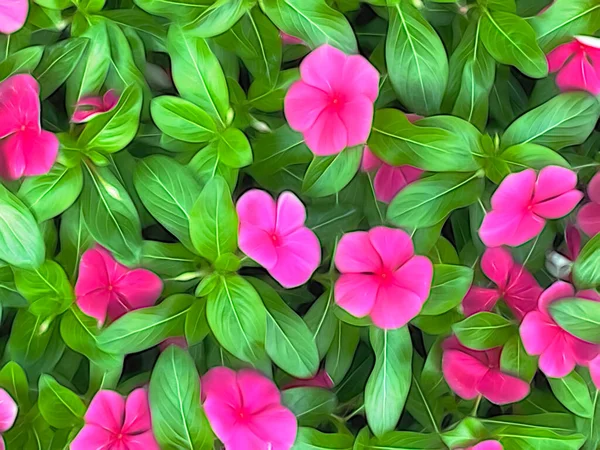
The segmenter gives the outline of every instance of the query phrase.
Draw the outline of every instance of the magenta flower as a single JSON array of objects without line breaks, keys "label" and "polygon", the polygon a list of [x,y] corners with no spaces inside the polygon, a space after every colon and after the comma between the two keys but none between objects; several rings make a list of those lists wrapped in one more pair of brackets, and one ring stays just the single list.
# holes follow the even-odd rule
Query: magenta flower
[{"label": "magenta flower", "polygon": [[236,373],[231,368],[217,367],[210,370],[202,379],[202,397],[206,415],[215,434],[225,444],[225,450],[242,450],[257,449],[288,450],[293,446],[297,432],[297,421],[293,413],[281,405],[281,396],[275,384],[261,374],[249,369],[244,369]]},{"label": "magenta flower", "polygon": [[559,72],[556,79],[556,82],[561,91],[582,90],[589,92],[594,95],[600,94],[600,39],[590,36],[575,36],[574,40],[568,43],[558,46],[547,55],[550,72]]},{"label": "magenta flower", "polygon": [[450,388],[460,397],[469,400],[473,399],[480,395],[495,404],[502,405],[520,401],[529,394],[530,387],[528,383],[516,377],[501,371],[500,366],[501,347],[480,351],[470,349],[462,345],[454,335],[445,341],[443,345],[442,369],[444,377]]},{"label": "magenta flower", "polygon": [[542,293],[538,302],[538,309],[527,314],[520,326],[520,332],[524,347],[529,355],[540,355],[539,362],[539,367],[548,377],[559,378],[564,377],[572,371],[576,365],[586,365],[600,353],[600,347],[594,344],[579,339],[560,327],[549,314],[548,307],[551,303],[560,299],[577,297],[600,301],[600,295],[594,291],[581,291],[576,294],[572,285],[562,281],[558,281],[553,284]]},{"label": "magenta flower", "polygon": [[306,214],[305,208],[301,201],[291,192],[285,192],[280,195],[276,203],[272,197],[264,191],[254,189],[245,193],[238,201],[236,207],[239,220],[239,246],[242,251],[260,264],[285,288],[291,288],[299,286],[307,282],[320,263],[321,255],[320,243],[313,231],[305,226]]},{"label": "magenta flower", "polygon": [[299,38],[290,35],[280,30],[279,33],[283,44],[286,45],[304,45],[304,41],[303,41]]},{"label": "magenta flower", "polygon": [[[0,388],[0,433],[4,433],[12,427],[16,419],[18,413],[18,409],[17,405],[10,395],[3,389]],[[3,439],[0,435],[0,450],[5,450],[5,444]]]},{"label": "magenta flower", "polygon": [[378,95],[379,87],[379,73],[362,55],[347,55],[335,48],[328,45],[323,45],[306,56],[300,66],[301,80],[292,85],[285,98],[285,115],[291,127],[304,135],[306,144],[314,154],[322,156],[336,154],[345,148],[365,143],[370,133],[373,116],[373,105]]},{"label": "magenta flower", "polygon": [[100,324],[104,323],[107,315],[112,321],[132,310],[152,306],[160,296],[163,286],[161,279],[153,273],[144,269],[130,269],[116,261],[110,252],[99,246],[86,251],[82,256],[75,290],[77,304],[84,313],[97,319]]},{"label": "magenta flower", "polygon": [[503,245],[518,246],[537,236],[545,226],[546,219],[556,219],[567,215],[577,204],[583,196],[581,192],[575,189],[577,182],[577,175],[571,170],[555,166],[547,166],[541,170],[536,181],[536,172],[532,169],[528,169],[521,172],[508,175],[502,182],[493,195],[491,200],[492,210],[486,214],[479,232],[480,238],[487,247],[495,247]]},{"label": "magenta flower", "polygon": [[115,90],[108,90],[103,97],[95,96],[90,96],[82,97],[77,103],[71,121],[74,123],[83,123],[87,122],[98,115],[112,110],[119,103],[119,97]]},{"label": "magenta flower", "polygon": [[[503,447],[500,442],[493,440],[487,440],[479,443],[473,446],[468,447],[463,450],[503,450]],[[456,449],[459,450],[461,449]]]},{"label": "magenta flower", "polygon": [[520,321],[526,314],[537,307],[537,300],[543,290],[532,275],[522,266],[514,262],[510,252],[503,248],[490,248],[485,251],[482,257],[481,266],[483,273],[496,284],[495,288],[472,286],[462,302],[464,313],[468,316],[483,311],[491,311],[498,300],[502,298]]},{"label": "magenta flower", "polygon": [[342,274],[335,284],[334,292],[336,304],[357,318],[369,315],[375,325],[384,329],[400,328],[418,315],[430,292],[433,273],[433,265],[427,257],[414,255],[414,248],[410,236],[402,230],[383,227],[376,227],[367,232],[354,232],[345,234],[340,240],[335,257],[335,264]]},{"label": "magenta flower", "polygon": [[25,23],[28,15],[29,5],[27,0],[2,0],[0,3],[0,33],[7,34],[11,34],[21,29]]},{"label": "magenta flower", "polygon": [[600,354],[593,359],[589,361],[588,366],[592,380],[597,390],[600,390]]},{"label": "magenta flower", "polygon": [[368,147],[365,147],[361,168],[365,172],[377,170],[374,180],[374,185],[375,195],[378,200],[385,203],[390,203],[397,194],[409,184],[419,179],[423,172],[422,170],[408,165],[398,166],[393,166],[386,163],[375,156]]},{"label": "magenta flower", "polygon": [[313,378],[307,379],[295,379],[290,382],[283,387],[283,390],[299,387],[318,387],[326,389],[330,389],[334,387],[334,384],[331,378],[324,369],[318,372]]},{"label": "magenta flower", "polygon": [[69,446],[71,450],[89,450],[93,449],[112,450],[160,450],[152,431],[150,411],[147,393],[144,389],[140,388],[131,392],[126,400],[117,392],[106,390],[99,391],[92,400],[85,416],[85,425]]},{"label": "magenta flower", "polygon": [[583,232],[590,236],[594,236],[600,232],[600,172],[593,177],[588,186],[587,192],[591,202],[584,205],[579,211],[577,217],[577,223]]},{"label": "magenta flower", "polygon": [[54,134],[41,129],[40,116],[39,86],[37,82],[31,75],[25,74],[11,76],[0,83],[0,177],[8,179],[17,179],[23,176],[37,176],[49,172],[57,157],[59,144],[58,140]]}]

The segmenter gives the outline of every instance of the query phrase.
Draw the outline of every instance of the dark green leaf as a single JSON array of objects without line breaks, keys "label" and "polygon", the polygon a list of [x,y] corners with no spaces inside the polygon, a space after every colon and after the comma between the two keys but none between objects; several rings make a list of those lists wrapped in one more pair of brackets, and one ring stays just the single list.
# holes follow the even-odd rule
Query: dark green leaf
[{"label": "dark green leaf", "polygon": [[316,426],[326,421],[331,414],[333,414],[338,402],[334,393],[326,389],[315,387],[294,387],[296,388],[285,389],[282,393],[282,404],[291,410],[298,420],[300,426]]}]

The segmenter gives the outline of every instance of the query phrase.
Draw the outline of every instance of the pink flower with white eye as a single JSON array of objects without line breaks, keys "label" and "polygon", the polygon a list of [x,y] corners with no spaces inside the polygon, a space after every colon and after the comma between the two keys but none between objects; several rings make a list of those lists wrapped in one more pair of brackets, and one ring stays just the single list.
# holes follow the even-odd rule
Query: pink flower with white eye
[{"label": "pink flower with white eye", "polygon": [[301,40],[301,39],[288,34],[280,30],[279,32],[280,36],[280,37],[284,45],[304,45],[304,41]]},{"label": "pink flower with white eye", "polygon": [[11,34],[21,29],[25,23],[28,15],[29,5],[27,0],[2,0],[0,3],[0,33],[7,34]]},{"label": "pink flower with white eye", "polygon": [[[487,440],[479,443],[473,446],[468,447],[463,450],[503,450],[503,447],[500,442],[493,440]],[[456,449],[459,450],[461,449]]]},{"label": "pink flower with white eye", "polygon": [[508,175],[501,183],[493,195],[491,200],[492,210],[485,215],[483,222],[479,231],[479,235],[484,244],[489,247],[497,247],[502,245],[517,246],[523,244],[538,235],[544,227],[547,219],[558,219],[571,212],[584,195],[575,189],[577,182],[577,175],[571,170],[555,166],[547,166],[541,170],[537,178],[534,170],[530,169]]},{"label": "pink flower with white eye", "polygon": [[556,82],[561,91],[583,90],[589,92],[594,95],[600,94],[600,39],[590,36],[575,36],[574,40],[570,42],[559,46],[550,52],[547,57],[550,72],[559,72],[556,79]]},{"label": "pink flower with white eye", "polygon": [[[0,388],[0,433],[4,433],[12,427],[16,419],[18,413],[18,409],[17,405],[10,395],[3,389]],[[0,450],[5,450],[5,444],[3,439],[0,435]]]},{"label": "pink flower with white eye", "polygon": [[117,392],[106,390],[99,391],[94,397],[85,415],[85,424],[70,445],[70,450],[89,450],[93,449],[112,450],[160,450],[153,434],[150,411],[147,392],[142,387],[131,392],[126,400]]},{"label": "pink flower with white eye", "polygon": [[57,157],[59,144],[58,140],[54,134],[41,129],[40,114],[39,86],[37,82],[30,74],[18,74],[10,77],[0,83],[0,177],[8,179],[17,179],[23,176],[37,176],[49,172]]},{"label": "pink flower with white eye", "polygon": [[594,291],[581,291],[576,294],[572,285],[566,282],[558,281],[553,284],[542,293],[538,302],[538,309],[527,314],[521,324],[520,333],[525,350],[531,355],[540,355],[539,362],[539,367],[548,377],[559,378],[567,375],[578,365],[586,365],[600,353],[600,347],[577,338],[559,326],[550,315],[548,308],[550,304],[558,300],[577,297],[600,302],[600,295]]},{"label": "pink flower with white eye", "polygon": [[77,103],[71,121],[74,123],[86,123],[98,115],[112,110],[119,103],[119,97],[115,90],[108,90],[103,97],[95,96],[90,96],[82,97]]},{"label": "pink flower with white eye", "polygon": [[600,172],[593,177],[588,186],[587,192],[591,202],[582,206],[577,215],[577,223],[581,230],[589,236],[594,236],[600,232]]},{"label": "pink flower with white eye", "polygon": [[246,369],[236,372],[226,367],[217,367],[208,371],[202,378],[202,398],[206,415],[214,432],[224,445],[226,450],[288,450],[293,446],[297,432],[297,420],[293,413],[281,405],[281,395],[273,382],[254,370]]},{"label": "pink flower with white eye", "polygon": [[379,87],[379,73],[362,55],[347,55],[341,51],[328,45],[323,45],[306,56],[300,66],[301,80],[294,83],[289,90],[285,98],[284,112],[291,128],[303,134],[306,144],[313,153],[320,156],[337,154],[345,148],[365,143],[370,133],[373,116],[373,105],[378,95]]},{"label": "pink flower with white eye", "polygon": [[415,256],[413,244],[409,235],[402,230],[383,227],[376,227],[367,232],[360,231],[345,234],[340,240],[335,256],[336,267],[342,274],[335,284],[334,292],[336,304],[357,318],[369,316],[375,325],[383,329],[393,329],[402,327],[419,314],[430,292],[434,267],[427,257]]},{"label": "pink flower with white eye", "polygon": [[318,387],[326,389],[330,389],[334,387],[334,384],[331,378],[325,370],[320,370],[313,378],[307,379],[295,379],[290,382],[283,387],[283,390],[299,387]]},{"label": "pink flower with white eye", "polygon": [[304,225],[306,218],[306,210],[301,201],[292,192],[285,192],[280,195],[277,202],[265,191],[254,189],[245,193],[238,201],[236,207],[239,220],[239,247],[247,255],[260,264],[285,288],[291,288],[299,286],[307,282],[320,263],[321,257],[320,243],[314,232]]},{"label": "pink flower with white eye", "polygon": [[514,262],[511,253],[503,248],[487,248],[482,257],[481,266],[483,273],[496,284],[495,288],[472,286],[463,300],[462,304],[465,315],[469,316],[482,311],[491,311],[498,300],[503,299],[519,320],[523,318],[529,311],[536,309],[539,296],[543,290],[532,275],[522,266]]},{"label": "pink flower with white eye", "polygon": [[500,366],[501,347],[481,351],[470,349],[462,345],[456,337],[452,336],[445,341],[443,345],[442,369],[444,377],[450,388],[459,396],[464,399],[471,400],[481,395],[494,404],[501,405],[517,402],[529,395],[530,387],[528,383],[516,377],[501,371]]},{"label": "pink flower with white eye", "polygon": [[393,166],[386,163],[375,156],[368,147],[365,147],[361,169],[366,172],[374,170],[377,170],[374,180],[374,185],[375,195],[378,200],[385,203],[390,203],[397,194],[408,185],[421,177],[423,170],[408,165],[398,166]]},{"label": "pink flower with white eye", "polygon": [[155,301],[159,298],[163,288],[162,280],[152,272],[144,269],[130,269],[116,261],[110,252],[99,246],[86,251],[81,258],[78,277],[75,290],[77,304],[84,313],[97,319],[100,324],[104,323],[107,315],[111,320],[115,320],[129,311],[154,305]]}]

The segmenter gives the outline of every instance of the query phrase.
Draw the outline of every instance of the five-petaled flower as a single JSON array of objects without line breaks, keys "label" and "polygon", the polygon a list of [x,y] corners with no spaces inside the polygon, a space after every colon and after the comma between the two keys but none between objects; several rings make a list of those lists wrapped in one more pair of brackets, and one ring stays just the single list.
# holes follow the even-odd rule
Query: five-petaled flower
[{"label": "five-petaled flower", "polygon": [[328,45],[322,45],[307,56],[300,65],[301,80],[292,85],[285,98],[284,112],[290,126],[304,135],[306,144],[314,154],[322,156],[336,154],[345,148],[365,143],[370,133],[373,116],[373,105],[378,95],[379,87],[379,73],[362,55],[347,55],[335,48]]},{"label": "five-petaled flower", "polygon": [[[0,388],[0,433],[4,433],[12,427],[16,419],[18,413],[18,409],[17,405],[10,395],[3,389]],[[5,443],[2,437],[0,435],[0,450],[5,450]]]},{"label": "five-petaled flower", "polygon": [[150,411],[147,392],[142,387],[131,392],[126,400],[117,392],[106,390],[99,391],[94,397],[85,415],[85,424],[70,446],[70,450],[90,450],[94,449],[111,450],[160,450],[152,431]]},{"label": "five-petaled flower", "polygon": [[152,306],[159,297],[163,288],[162,280],[152,272],[144,269],[130,269],[116,261],[110,252],[99,246],[86,251],[82,256],[75,291],[78,306],[86,314],[97,319],[100,324],[104,323],[107,315],[112,321],[132,310]]},{"label": "five-petaled flower", "polygon": [[320,243],[314,232],[304,225],[306,218],[306,210],[301,201],[292,192],[285,192],[280,195],[277,202],[265,191],[254,189],[245,193],[238,201],[236,207],[239,220],[239,247],[244,253],[267,269],[272,276],[283,286],[287,288],[297,287],[307,282],[320,263],[321,255]]},{"label": "five-petaled flower", "polygon": [[75,105],[75,110],[71,119],[72,123],[84,123],[89,121],[98,115],[112,110],[119,103],[119,97],[115,90],[109,90],[102,97],[98,96],[86,96],[81,98]]},{"label": "five-petaled flower", "polygon": [[539,369],[549,377],[560,378],[566,376],[578,365],[586,365],[600,353],[600,346],[582,340],[574,336],[559,326],[551,316],[548,309],[550,304],[558,300],[577,297],[596,301],[600,301],[600,295],[593,290],[581,291],[576,294],[572,285],[561,280],[553,284],[540,295],[537,309],[527,314],[520,326],[520,333],[525,350],[531,355],[540,355],[539,362]]},{"label": "five-petaled flower", "polygon": [[225,450],[244,450],[255,449],[288,450],[293,446],[297,432],[297,421],[293,413],[281,404],[281,395],[274,383],[254,370],[246,369],[236,372],[226,367],[217,367],[208,371],[202,378],[202,398],[206,415],[214,432],[225,446]]},{"label": "five-petaled flower", "polygon": [[577,182],[577,175],[571,170],[556,166],[547,166],[541,170],[536,180],[536,173],[533,169],[529,169],[508,175],[501,183],[493,195],[491,200],[492,210],[486,214],[479,232],[480,237],[486,246],[495,247],[503,245],[516,246],[523,244],[538,235],[544,227],[547,219],[558,219],[571,212],[584,195],[575,189]]},{"label": "five-petaled flower", "polygon": [[57,157],[59,144],[58,140],[55,135],[41,128],[40,113],[39,84],[30,74],[18,74],[0,82],[0,177],[11,179],[17,179],[23,176],[37,176],[49,172]]},{"label": "five-petaled flower", "polygon": [[550,52],[547,56],[550,72],[559,72],[556,79],[556,82],[561,91],[582,90],[587,91],[594,95],[600,94],[600,39],[590,36],[575,36],[574,40],[568,43],[560,45]]},{"label": "five-petaled flower", "polygon": [[402,230],[383,227],[376,227],[367,232],[362,231],[347,233],[341,238],[335,256],[335,264],[342,274],[335,284],[334,293],[336,303],[352,315],[362,317],[369,315],[375,325],[383,329],[393,329],[402,327],[419,313],[430,292],[434,266],[426,256],[415,256],[413,244],[409,235]]},{"label": "five-petaled flower", "polygon": [[2,0],[0,3],[0,33],[6,34],[10,34],[14,33],[22,28],[26,21],[29,9],[29,4],[28,0]]},{"label": "five-petaled flower", "polygon": [[522,266],[514,262],[511,253],[503,248],[490,248],[485,251],[482,257],[481,266],[483,273],[496,284],[495,288],[472,286],[462,302],[464,312],[467,316],[483,311],[491,311],[498,300],[502,298],[520,321],[526,314],[537,307],[537,301],[543,289],[539,285],[533,276]]},{"label": "five-petaled flower", "polygon": [[517,402],[528,396],[530,388],[528,383],[514,376],[503,372],[500,367],[500,359],[502,348],[499,347],[483,351],[473,350],[462,345],[456,337],[452,336],[444,341],[443,346],[442,369],[444,377],[450,388],[460,397],[469,400],[481,396],[493,403],[501,405]]},{"label": "five-petaled flower", "polygon": [[587,188],[587,192],[591,202],[582,206],[577,215],[577,223],[583,232],[590,236],[594,236],[600,232],[600,171],[591,180]]}]

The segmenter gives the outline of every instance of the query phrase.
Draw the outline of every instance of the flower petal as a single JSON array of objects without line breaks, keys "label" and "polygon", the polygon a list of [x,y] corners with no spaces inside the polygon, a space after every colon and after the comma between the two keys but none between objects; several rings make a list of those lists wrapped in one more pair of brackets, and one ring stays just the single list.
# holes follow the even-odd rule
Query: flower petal
[{"label": "flower petal", "polygon": [[238,235],[238,244],[241,251],[268,270],[275,266],[277,262],[277,254],[272,234],[253,225],[240,223]]},{"label": "flower petal", "polygon": [[45,174],[49,172],[56,160],[58,155],[59,142],[56,136],[49,132],[42,130],[40,134],[35,134],[28,132],[19,133],[23,147],[23,151],[26,167],[23,174],[26,176],[37,176]]},{"label": "flower petal", "polygon": [[111,297],[111,292],[101,289],[81,296],[77,296],[76,302],[83,313],[98,320],[99,324],[102,325],[106,319],[108,309]]},{"label": "flower petal", "polygon": [[498,370],[490,370],[486,376],[481,379],[478,385],[478,390],[483,396],[494,404],[501,405],[517,402],[523,399],[529,394],[530,388],[528,383],[518,378],[503,373]]},{"label": "flower petal", "polygon": [[508,250],[499,247],[497,248],[490,248],[486,249],[482,257],[481,263],[481,267],[484,274],[498,286],[501,288],[505,288],[509,280],[509,275],[514,264],[512,256]]},{"label": "flower petal", "polygon": [[478,443],[477,445],[473,446],[471,450],[503,450],[503,447],[501,443],[497,441],[492,440],[488,440]]},{"label": "flower petal", "polygon": [[573,190],[552,199],[539,203],[534,206],[533,211],[536,215],[549,219],[557,219],[563,217],[571,212],[583,197],[583,193],[577,190]]},{"label": "flower petal", "polygon": [[125,401],[123,397],[116,392],[107,390],[101,390],[93,398],[85,415],[85,420],[86,424],[96,425],[116,434],[121,432],[124,418],[125,408]]},{"label": "flower petal", "polygon": [[252,189],[243,194],[237,202],[236,209],[240,224],[240,228],[245,224],[250,224],[269,233],[274,233],[276,225],[276,205],[275,201],[267,192],[256,189]]},{"label": "flower petal", "polygon": [[[212,396],[208,396],[203,405],[204,410],[207,418],[213,431],[219,440],[226,443],[231,437],[241,426],[238,422],[240,411],[240,407],[227,402],[227,398]],[[238,390],[236,383],[231,388]]]},{"label": "flower petal", "polygon": [[588,203],[582,207],[579,211],[577,215],[577,224],[581,229],[585,233],[589,236],[594,236],[600,232],[600,203]]},{"label": "flower petal", "polygon": [[450,388],[458,395],[462,398],[468,400],[473,399],[479,395],[477,388],[480,381],[488,372],[488,368],[480,361],[467,354],[457,350],[447,350],[443,352],[442,363],[442,369],[444,377]]},{"label": "flower petal", "polygon": [[321,250],[320,243],[314,232],[304,226],[287,235],[279,238],[280,242],[278,246],[276,244],[277,262],[273,267],[268,269],[269,273],[284,287],[288,289],[299,286],[307,282],[318,267],[321,260]]},{"label": "flower petal", "polygon": [[433,275],[433,264],[426,256],[414,256],[394,273],[394,280],[397,285],[414,293],[424,302],[429,297]]},{"label": "flower petal", "polygon": [[580,51],[579,46],[576,42],[571,42],[559,46],[552,50],[547,56],[548,63],[550,72],[555,72],[559,70],[565,64],[566,60],[574,54]]},{"label": "flower petal", "polygon": [[530,240],[541,232],[545,224],[544,220],[529,212],[522,212],[510,211],[504,212],[490,211],[485,216],[479,231],[480,238],[487,247],[497,247],[503,245],[518,246]]},{"label": "flower petal", "polygon": [[375,156],[371,150],[367,146],[366,145],[364,149],[363,158],[361,164],[361,170],[365,172],[369,172],[374,170],[380,167],[384,163],[379,158]]},{"label": "flower petal", "polygon": [[588,365],[591,377],[596,389],[600,390],[600,356],[597,356],[597,357],[590,361]]},{"label": "flower petal", "polygon": [[336,304],[352,315],[359,318],[367,316],[371,311],[375,303],[377,294],[379,287],[379,277],[375,275],[349,273],[351,274],[342,274],[335,284],[334,296]]},{"label": "flower petal", "polygon": [[79,296],[87,294],[101,288],[107,288],[110,283],[109,275],[107,271],[106,264],[104,256],[99,248],[93,248],[84,252],[80,261],[78,278],[75,287],[75,294]]},{"label": "flower petal", "polygon": [[125,420],[122,429],[123,433],[130,434],[138,434],[152,429],[148,396],[147,391],[143,388],[138,388],[131,392],[127,398],[125,406]]},{"label": "flower petal", "polygon": [[519,320],[523,318],[527,313],[536,309],[539,297],[543,291],[533,276],[522,266],[515,264],[512,269],[509,276],[509,282],[505,289],[504,300]]},{"label": "flower petal", "polygon": [[225,444],[225,450],[266,450],[270,447],[251,431],[244,423],[231,429],[227,439],[222,442]]},{"label": "flower petal", "polygon": [[410,236],[402,230],[380,226],[371,229],[368,233],[369,239],[374,249],[378,253],[385,268],[392,271],[396,270],[408,261],[414,254],[414,247]]},{"label": "flower petal", "polygon": [[5,432],[12,427],[16,419],[18,412],[18,406],[9,394],[4,389],[0,389],[0,432]]},{"label": "flower petal", "polygon": [[352,55],[347,57],[343,68],[342,77],[344,84],[344,94],[348,96],[365,96],[372,104],[377,99],[379,91],[379,82],[380,76],[377,70],[366,58],[361,55]]},{"label": "flower petal", "polygon": [[20,142],[18,134],[14,134],[0,140],[0,177],[10,180],[16,180],[22,177],[26,167],[25,157],[22,146]]},{"label": "flower petal", "polygon": [[574,190],[577,184],[577,174],[571,170],[563,167],[553,166],[546,166],[540,172],[536,182],[535,191],[533,198],[533,203],[537,204],[546,200],[554,198]]},{"label": "flower petal", "polygon": [[546,376],[556,378],[561,378],[572,372],[576,365],[575,358],[564,337],[563,332],[560,332],[540,356],[539,361],[539,368]]},{"label": "flower petal", "polygon": [[564,298],[568,298],[575,297],[575,291],[572,285],[568,283],[561,281],[557,281],[545,290],[540,296],[538,302],[538,307],[541,312],[545,314],[549,317],[548,306],[553,302]]},{"label": "flower petal", "polygon": [[591,201],[595,203],[600,203],[600,172],[598,172],[591,180],[587,188],[587,193]]},{"label": "flower petal", "polygon": [[347,55],[340,50],[325,43],[306,56],[300,65],[300,72],[302,81],[329,94],[335,93],[341,88],[342,90],[345,82],[342,76],[343,69],[346,63]]},{"label": "flower petal", "polygon": [[122,298],[126,299],[127,303],[131,310],[153,306],[162,293],[163,287],[162,281],[157,275],[150,271],[145,269],[136,269],[128,272],[113,283],[114,292]]},{"label": "flower petal", "polygon": [[304,205],[293,192],[286,191],[280,195],[277,201],[277,206],[276,231],[278,235],[286,235],[302,227],[306,219],[306,210]]},{"label": "flower petal", "polygon": [[335,108],[327,107],[321,113],[309,130],[304,131],[305,143],[313,153],[319,156],[327,156],[336,154],[345,149],[348,145],[348,134],[346,126],[340,117]]},{"label": "flower petal", "polygon": [[28,1],[24,0],[3,0],[0,4],[0,33],[7,34],[11,34],[22,28],[26,21],[29,7]]},{"label": "flower petal", "polygon": [[114,439],[113,433],[101,426],[96,425],[86,424],[71,443],[69,449],[72,450],[100,450],[111,449],[111,445]]},{"label": "flower petal", "polygon": [[532,169],[528,169],[523,171],[506,176],[494,193],[491,199],[491,203],[493,211],[515,211],[522,212],[529,204],[533,196],[536,178],[536,172]]},{"label": "flower petal", "polygon": [[216,367],[209,370],[201,379],[201,386],[202,392],[201,396],[203,401],[211,397],[221,402],[230,404],[236,408],[243,405],[237,383],[237,373],[231,369],[224,367]]},{"label": "flower petal", "polygon": [[331,101],[330,95],[320,89],[311,86],[302,81],[297,81],[291,86],[286,95],[284,101],[284,108],[285,116],[291,128],[297,131],[303,132],[310,129],[324,109],[330,105]]},{"label": "flower petal", "polygon": [[335,264],[338,270],[342,273],[374,273],[378,271],[382,268],[382,261],[379,255],[373,246],[367,232],[359,231],[344,234],[340,240],[336,251],[335,260]]},{"label": "flower petal", "polygon": [[380,285],[373,308],[371,311],[370,316],[375,326],[384,329],[396,329],[402,327],[419,314],[426,298],[420,297],[412,291],[402,287],[395,283],[388,283],[390,284]]},{"label": "flower petal", "polygon": [[574,55],[572,59],[566,63],[556,78],[556,82],[561,91],[583,90],[589,92],[594,95],[600,94],[600,81],[594,68],[587,59],[585,53],[581,52]]},{"label": "flower petal", "polygon": [[241,394],[244,410],[254,414],[268,407],[275,405],[279,405],[281,401],[281,396],[277,387],[272,381],[253,369],[243,369],[237,373],[237,381]]},{"label": "flower petal", "polygon": [[0,139],[5,137],[9,134],[22,130],[22,127],[30,131],[40,132],[40,110],[39,85],[35,78],[28,74],[18,74],[10,77],[0,83],[0,117],[3,119],[0,122]]},{"label": "flower petal", "polygon": [[477,286],[472,286],[467,293],[462,302],[462,306],[465,316],[469,316],[479,312],[490,311],[492,310],[500,296],[499,292],[495,289],[486,288]]},{"label": "flower petal", "polygon": [[271,449],[289,450],[293,445],[295,441],[298,427],[297,420],[292,412],[280,405],[274,405],[265,409],[252,417],[248,424],[248,428],[260,439],[267,444],[271,444]]},{"label": "flower petal", "polygon": [[339,117],[344,125],[347,135],[346,147],[354,146],[365,143],[370,134],[373,120],[373,112],[374,110],[373,103],[364,96],[360,96],[347,101],[344,101],[338,112]]},{"label": "flower petal", "polygon": [[380,201],[387,203],[391,202],[394,197],[409,184],[418,179],[423,172],[422,170],[407,165],[396,167],[385,164],[383,164],[376,174],[374,181],[374,187],[377,199]]},{"label": "flower petal", "polygon": [[127,445],[127,450],[161,450],[157,442],[151,429],[139,434],[124,436],[123,443]]},{"label": "flower petal", "polygon": [[525,316],[520,326],[519,332],[525,349],[529,355],[541,355],[553,341],[560,332],[559,327],[553,323],[551,319],[547,317],[539,311],[532,311]]}]

